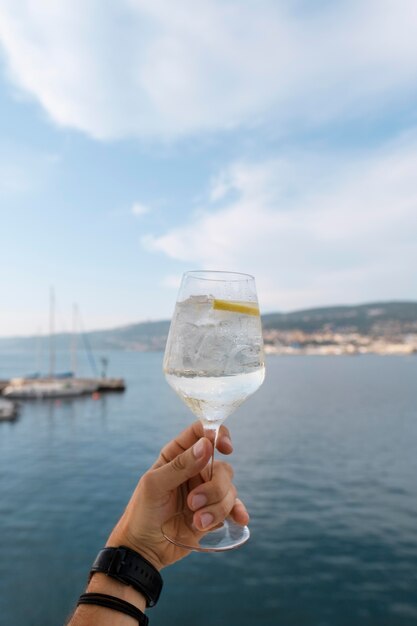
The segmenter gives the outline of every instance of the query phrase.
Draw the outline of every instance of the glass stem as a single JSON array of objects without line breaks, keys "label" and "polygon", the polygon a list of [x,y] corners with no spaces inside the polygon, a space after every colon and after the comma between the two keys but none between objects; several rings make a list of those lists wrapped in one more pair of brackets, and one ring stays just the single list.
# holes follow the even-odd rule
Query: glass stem
[{"label": "glass stem", "polygon": [[211,426],[204,426],[204,436],[210,440],[213,446],[213,450],[211,458],[209,462],[209,481],[211,481],[213,476],[214,454],[216,446],[217,439],[219,431],[220,425],[213,425]]}]

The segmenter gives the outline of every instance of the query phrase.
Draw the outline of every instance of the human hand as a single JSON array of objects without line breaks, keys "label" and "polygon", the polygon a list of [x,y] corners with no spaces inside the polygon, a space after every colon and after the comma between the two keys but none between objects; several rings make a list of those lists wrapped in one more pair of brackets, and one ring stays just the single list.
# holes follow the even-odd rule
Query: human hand
[{"label": "human hand", "polygon": [[[210,530],[230,515],[236,523],[243,525],[248,524],[249,516],[242,502],[236,498],[236,489],[232,482],[233,471],[230,465],[221,461],[215,461],[212,479],[208,481],[208,471],[207,466],[213,451],[212,443],[204,435],[203,427],[200,422],[195,422],[164,447],[154,465],[141,477],[125,511],[110,536],[106,546],[116,546],[125,545],[139,552],[159,570],[186,556],[190,552],[169,542],[162,533],[161,526],[168,520],[187,506],[190,510],[190,525],[181,530],[201,535]],[[233,450],[228,429],[221,425],[216,446],[218,450],[224,454],[230,454]]]}]

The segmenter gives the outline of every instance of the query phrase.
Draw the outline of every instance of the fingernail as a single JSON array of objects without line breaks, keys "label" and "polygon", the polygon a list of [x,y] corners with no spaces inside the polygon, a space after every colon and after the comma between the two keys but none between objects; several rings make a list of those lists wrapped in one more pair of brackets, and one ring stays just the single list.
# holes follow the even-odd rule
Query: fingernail
[{"label": "fingernail", "polygon": [[201,438],[193,447],[193,453],[196,459],[201,458],[204,454],[204,449],[205,447],[204,442]]},{"label": "fingernail", "polygon": [[233,445],[231,439],[227,436],[225,436],[221,439],[223,439],[223,442],[230,446],[232,449],[233,447]]},{"label": "fingernail", "polygon": [[203,506],[207,503],[207,499],[205,495],[203,494],[199,494],[194,496],[193,495],[191,502],[191,506],[193,510],[197,510]]},{"label": "fingernail", "polygon": [[210,513],[203,513],[200,518],[200,520],[202,528],[205,528],[209,526],[213,522],[214,518],[212,514]]}]

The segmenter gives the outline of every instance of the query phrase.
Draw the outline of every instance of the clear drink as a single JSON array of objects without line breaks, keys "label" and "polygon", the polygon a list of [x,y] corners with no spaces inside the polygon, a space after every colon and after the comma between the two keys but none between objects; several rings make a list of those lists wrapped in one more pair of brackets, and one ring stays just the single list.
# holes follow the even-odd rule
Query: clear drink
[{"label": "clear drink", "polygon": [[185,376],[170,374],[166,374],[167,381],[183,401],[202,422],[205,427],[221,422],[243,403],[247,397],[255,392],[263,382],[265,374],[264,366],[251,372],[220,377],[196,376]]},{"label": "clear drink", "polygon": [[264,380],[264,370],[261,325],[258,308],[256,302],[242,302],[219,300],[209,296],[191,296],[186,300],[177,303],[172,322],[164,360],[164,369],[167,380],[171,386],[197,417],[207,424],[222,421],[236,409],[246,398],[257,390]]}]

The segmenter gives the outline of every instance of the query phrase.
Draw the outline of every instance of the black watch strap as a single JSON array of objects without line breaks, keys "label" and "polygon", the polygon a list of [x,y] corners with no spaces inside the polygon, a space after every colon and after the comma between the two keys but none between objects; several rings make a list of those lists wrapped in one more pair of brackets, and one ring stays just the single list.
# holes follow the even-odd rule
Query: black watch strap
[{"label": "black watch strap", "polygon": [[116,548],[111,547],[102,549],[98,554],[91,569],[90,577],[97,572],[103,573],[125,584],[130,585],[143,594],[146,599],[146,607],[152,607],[157,603],[162,589],[163,584],[162,577],[152,564],[138,553],[124,546]]}]

